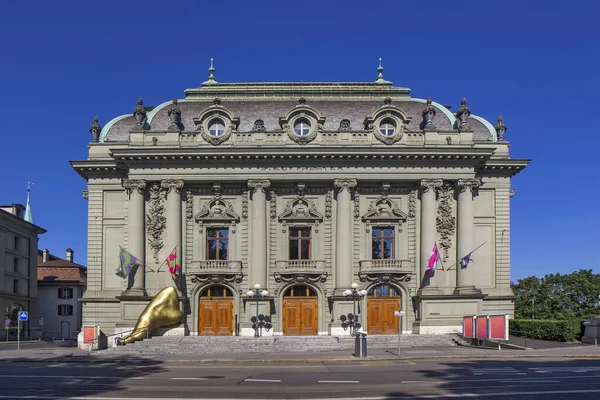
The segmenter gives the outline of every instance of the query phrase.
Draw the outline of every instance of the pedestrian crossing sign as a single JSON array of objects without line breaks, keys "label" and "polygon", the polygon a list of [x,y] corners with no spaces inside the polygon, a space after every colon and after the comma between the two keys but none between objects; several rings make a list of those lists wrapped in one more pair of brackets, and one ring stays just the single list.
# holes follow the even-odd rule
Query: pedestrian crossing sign
[{"label": "pedestrian crossing sign", "polygon": [[20,311],[19,314],[19,321],[27,321],[28,319],[28,312],[24,311]]}]

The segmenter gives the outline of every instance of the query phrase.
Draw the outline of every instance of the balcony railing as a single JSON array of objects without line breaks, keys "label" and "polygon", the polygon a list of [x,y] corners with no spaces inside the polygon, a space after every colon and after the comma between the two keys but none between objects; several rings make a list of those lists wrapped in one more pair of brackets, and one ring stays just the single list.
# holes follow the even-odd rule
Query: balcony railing
[{"label": "balcony railing", "polygon": [[360,269],[363,271],[376,270],[374,269],[385,270],[407,270],[411,268],[410,260],[390,259],[378,259],[374,260],[360,260]]},{"label": "balcony railing", "polygon": [[226,260],[204,260],[202,261],[191,261],[189,268],[189,273],[208,273],[217,271],[222,272],[227,272],[236,273],[241,272],[242,268],[242,261]]},{"label": "balcony railing", "polygon": [[275,262],[276,268],[280,270],[325,270],[325,260],[281,260]]}]

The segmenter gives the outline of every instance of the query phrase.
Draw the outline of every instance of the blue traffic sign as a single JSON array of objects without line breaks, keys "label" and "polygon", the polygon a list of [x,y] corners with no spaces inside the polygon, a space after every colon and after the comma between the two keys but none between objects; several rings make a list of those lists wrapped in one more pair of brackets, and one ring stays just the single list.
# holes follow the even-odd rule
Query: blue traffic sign
[{"label": "blue traffic sign", "polygon": [[24,311],[20,311],[19,314],[19,321],[27,321],[28,319],[28,312]]}]

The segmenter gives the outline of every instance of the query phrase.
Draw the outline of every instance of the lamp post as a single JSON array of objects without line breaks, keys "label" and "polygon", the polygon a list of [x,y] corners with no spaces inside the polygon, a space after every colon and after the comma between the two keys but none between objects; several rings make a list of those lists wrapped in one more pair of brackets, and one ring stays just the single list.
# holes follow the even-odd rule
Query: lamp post
[{"label": "lamp post", "polygon": [[365,289],[358,290],[359,285],[356,283],[352,283],[351,288],[344,291],[344,295],[348,298],[353,300],[353,315],[351,319],[349,315],[351,330],[350,334],[355,335],[357,330],[362,326],[358,323],[358,319],[356,313],[356,306],[358,301],[362,300],[367,293]]},{"label": "lamp post", "polygon": [[[251,320],[253,323],[253,328],[255,329],[255,333],[254,337],[258,337],[262,336],[262,328],[264,327],[268,329],[270,325],[270,317],[259,314],[259,301],[266,298],[270,293],[266,290],[261,290],[260,284],[254,284],[254,289],[248,290],[247,295],[248,297],[256,299],[256,315],[251,318]],[[260,335],[259,332],[259,327],[260,329]]]}]

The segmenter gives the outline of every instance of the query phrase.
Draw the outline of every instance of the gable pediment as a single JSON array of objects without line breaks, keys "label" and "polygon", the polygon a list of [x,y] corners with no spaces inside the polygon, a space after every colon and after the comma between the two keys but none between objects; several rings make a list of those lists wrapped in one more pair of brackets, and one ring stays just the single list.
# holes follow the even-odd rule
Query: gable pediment
[{"label": "gable pediment", "polygon": [[284,210],[278,217],[281,222],[290,221],[319,222],[323,222],[323,215],[317,211],[314,202],[303,197],[303,196],[299,196],[292,200],[288,201]]},{"label": "gable pediment", "polygon": [[238,214],[235,212],[231,203],[220,196],[216,196],[204,204],[201,211],[194,216],[194,220],[198,223],[209,222],[227,222],[234,223],[238,222],[240,218]]},{"label": "gable pediment", "polygon": [[396,202],[386,196],[383,196],[378,199],[371,201],[367,212],[362,216],[362,220],[366,222],[372,222],[383,221],[400,223],[406,221],[408,216],[400,210]]}]

